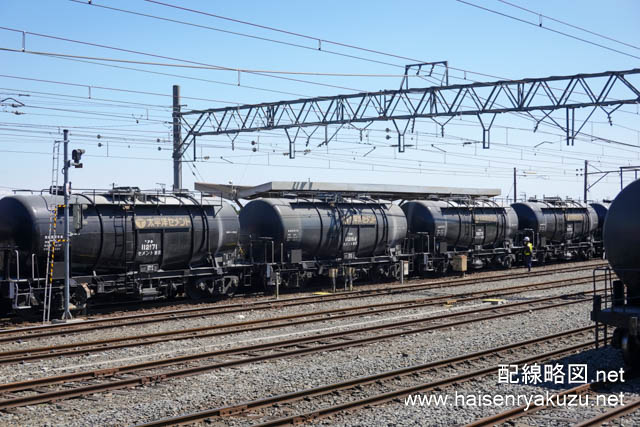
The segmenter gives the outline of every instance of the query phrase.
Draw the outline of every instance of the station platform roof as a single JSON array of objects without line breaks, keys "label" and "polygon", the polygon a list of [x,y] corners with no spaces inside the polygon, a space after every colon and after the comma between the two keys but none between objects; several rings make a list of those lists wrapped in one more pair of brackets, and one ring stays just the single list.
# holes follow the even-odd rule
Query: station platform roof
[{"label": "station platform roof", "polygon": [[255,186],[238,186],[230,184],[223,184],[195,182],[195,189],[204,193],[216,194],[228,199],[251,199],[263,197],[278,197],[283,195],[310,196],[322,194],[335,193],[345,196],[366,196],[390,200],[403,200],[443,197],[495,197],[501,194],[501,189],[466,188],[435,186],[425,186],[382,184],[338,183],[302,181],[274,181]]}]

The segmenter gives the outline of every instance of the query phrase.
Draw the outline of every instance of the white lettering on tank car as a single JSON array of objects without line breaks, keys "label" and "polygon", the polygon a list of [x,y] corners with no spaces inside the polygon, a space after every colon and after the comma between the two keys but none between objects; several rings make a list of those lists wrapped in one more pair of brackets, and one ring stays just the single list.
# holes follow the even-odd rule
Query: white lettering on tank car
[{"label": "white lettering on tank car", "polygon": [[286,233],[286,241],[294,241],[299,240],[300,230],[298,229],[288,229]]},{"label": "white lettering on tank car", "polygon": [[348,232],[344,239],[343,244],[349,246],[353,246],[357,245],[358,239],[357,234],[356,234],[352,232]]},{"label": "white lettering on tank car", "polygon": [[141,242],[137,252],[138,257],[154,256],[158,256],[161,254],[161,250],[159,248],[159,244],[152,239],[146,239]]},{"label": "white lettering on tank car", "polygon": [[191,228],[191,221],[189,216],[183,215],[178,216],[140,216],[136,217],[134,222],[137,229],[151,229],[184,228]]},{"label": "white lettering on tank car", "polygon": [[344,218],[343,223],[345,225],[376,225],[376,219],[375,215],[369,214],[359,214],[350,216]]}]

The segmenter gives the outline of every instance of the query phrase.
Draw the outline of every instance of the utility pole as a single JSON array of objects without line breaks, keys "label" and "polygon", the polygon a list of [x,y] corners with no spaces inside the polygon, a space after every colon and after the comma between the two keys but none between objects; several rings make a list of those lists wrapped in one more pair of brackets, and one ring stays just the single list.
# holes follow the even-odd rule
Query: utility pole
[{"label": "utility pole", "polygon": [[68,129],[63,129],[64,155],[64,226],[64,256],[65,266],[64,289],[64,311],[62,317],[63,320],[70,319],[72,318],[69,308],[69,304],[70,294],[69,290],[70,282],[70,256],[69,233],[70,229],[69,220],[69,205],[70,193],[69,170],[70,164],[68,156],[68,147],[69,143],[68,136]]},{"label": "utility pole", "polygon": [[181,147],[182,143],[181,132],[180,101],[180,85],[173,85],[173,111],[172,115],[173,121],[173,190],[176,191],[182,188],[182,180]]},{"label": "utility pole", "polygon": [[71,184],[69,180],[69,167],[82,168],[81,158],[85,151],[82,149],[75,149],[72,153],[72,160],[69,160],[69,149],[68,151],[69,142],[68,135],[69,131],[66,129],[63,130],[64,156],[64,168],[63,166],[64,180],[64,234],[63,238],[64,242],[64,258],[65,266],[64,289],[64,311],[62,317],[62,321],[72,319],[70,311],[70,278],[71,274],[70,269],[70,206]]},{"label": "utility pole", "polygon": [[584,187],[583,200],[585,204],[587,203],[588,183],[588,160],[585,160],[584,165]]},{"label": "utility pole", "polygon": [[514,198],[514,203],[518,202],[517,201],[517,168],[514,167],[513,170],[513,180]]}]

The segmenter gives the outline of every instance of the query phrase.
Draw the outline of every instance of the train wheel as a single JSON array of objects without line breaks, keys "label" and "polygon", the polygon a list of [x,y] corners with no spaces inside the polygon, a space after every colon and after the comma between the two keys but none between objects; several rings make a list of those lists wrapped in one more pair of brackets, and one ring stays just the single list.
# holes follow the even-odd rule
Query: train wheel
[{"label": "train wheel", "polygon": [[511,256],[508,255],[504,257],[502,264],[505,269],[510,269],[512,266],[512,260]]},{"label": "train wheel", "polygon": [[2,298],[4,299],[0,299],[0,316],[4,317],[6,316],[11,312],[12,308],[11,300]]},{"label": "train wheel", "polygon": [[580,250],[579,253],[579,259],[583,261],[589,260],[588,250]]},{"label": "train wheel", "polygon": [[75,311],[79,314],[86,314],[87,304],[88,299],[91,297],[91,292],[87,285],[83,283],[84,284],[77,284],[73,289],[73,293],[71,296],[71,302],[75,307]]},{"label": "train wheel", "polygon": [[382,279],[383,275],[383,271],[381,271],[381,267],[377,266],[375,266],[370,270],[369,275],[369,280],[373,283],[379,283]]},{"label": "train wheel", "polygon": [[203,279],[191,281],[185,286],[185,291],[189,298],[195,301],[200,301],[204,299],[210,295],[207,290],[208,289],[208,285],[207,281]]},{"label": "train wheel", "polygon": [[446,261],[442,261],[444,262],[439,263],[436,268],[436,273],[440,276],[442,277],[446,275],[448,270],[448,262]]},{"label": "train wheel", "polygon": [[623,358],[626,366],[633,370],[637,370],[640,366],[640,345],[635,337],[630,337],[626,332],[621,338],[621,346]]},{"label": "train wheel", "polygon": [[548,260],[546,252],[543,252],[538,255],[538,262],[540,265],[544,265],[546,264]]},{"label": "train wheel", "polygon": [[166,296],[168,300],[174,300],[178,295],[178,285],[174,283],[170,283],[167,287],[166,292]]},{"label": "train wheel", "polygon": [[235,276],[227,276],[217,281],[216,280],[214,290],[214,296],[220,297],[224,296],[231,297],[234,295],[238,288],[238,278]]}]

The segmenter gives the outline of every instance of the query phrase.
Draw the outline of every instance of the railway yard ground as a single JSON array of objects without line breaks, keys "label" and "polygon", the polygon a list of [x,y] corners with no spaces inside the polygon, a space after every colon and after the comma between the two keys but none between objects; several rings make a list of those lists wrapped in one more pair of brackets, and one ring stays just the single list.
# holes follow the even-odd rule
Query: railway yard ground
[{"label": "railway yard ground", "polygon": [[[604,417],[615,417],[611,425],[640,425],[640,379],[627,374],[604,383],[584,384],[553,380],[535,381],[523,374],[505,380],[504,365],[559,367],[566,375],[569,365],[587,365],[588,376],[595,378],[596,371],[618,372],[623,363],[618,352],[610,347],[594,349],[594,327],[590,319],[593,291],[592,271],[601,261],[543,266],[526,275],[523,269],[472,273],[463,278],[449,277],[354,287],[354,292],[286,294],[276,301],[273,296],[238,297],[215,303],[166,305],[90,316],[75,322],[44,327],[29,323],[5,324],[0,333],[0,424],[8,426],[41,425],[164,425],[205,423],[209,425],[283,425],[293,423],[355,425],[569,425],[604,422]],[[574,406],[531,402],[524,411],[523,400],[509,402],[509,396],[554,396],[568,390],[587,404]],[[484,402],[482,396],[498,396],[506,401]]]}]

